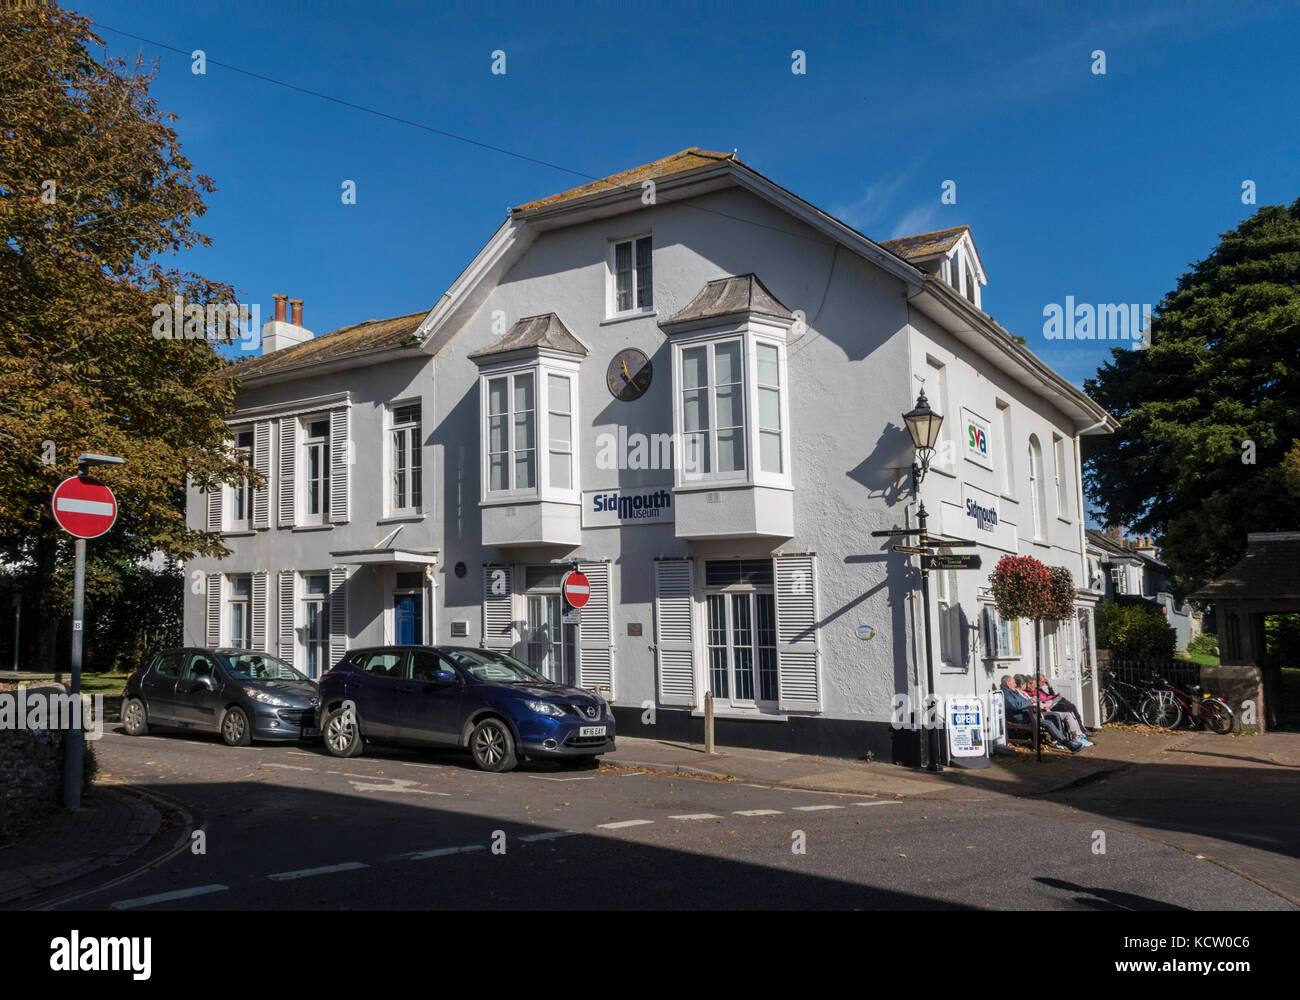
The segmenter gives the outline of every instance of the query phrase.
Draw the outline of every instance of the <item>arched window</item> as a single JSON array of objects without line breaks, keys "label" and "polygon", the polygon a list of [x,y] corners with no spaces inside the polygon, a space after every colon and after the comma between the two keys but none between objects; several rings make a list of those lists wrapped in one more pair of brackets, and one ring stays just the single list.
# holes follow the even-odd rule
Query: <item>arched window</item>
[{"label": "arched window", "polygon": [[1043,472],[1042,450],[1036,436],[1031,435],[1029,439],[1029,474],[1030,500],[1033,510],[1034,539],[1045,539],[1046,523],[1047,525],[1045,486]]}]

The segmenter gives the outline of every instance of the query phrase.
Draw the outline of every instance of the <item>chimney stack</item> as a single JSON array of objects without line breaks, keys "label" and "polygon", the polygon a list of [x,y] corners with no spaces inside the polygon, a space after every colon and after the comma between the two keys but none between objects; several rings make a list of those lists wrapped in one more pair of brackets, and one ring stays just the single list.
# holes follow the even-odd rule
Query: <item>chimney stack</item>
[{"label": "chimney stack", "polygon": [[1124,534],[1122,525],[1113,522],[1107,524],[1105,528],[1105,535],[1108,540],[1117,543],[1122,544],[1124,540]]},{"label": "chimney stack", "polygon": [[[288,294],[275,294],[275,319],[263,325],[262,332],[262,355],[267,354],[311,340],[314,334],[302,326],[302,299],[289,299]],[[290,304],[292,311],[292,322],[286,318],[286,303]]]}]

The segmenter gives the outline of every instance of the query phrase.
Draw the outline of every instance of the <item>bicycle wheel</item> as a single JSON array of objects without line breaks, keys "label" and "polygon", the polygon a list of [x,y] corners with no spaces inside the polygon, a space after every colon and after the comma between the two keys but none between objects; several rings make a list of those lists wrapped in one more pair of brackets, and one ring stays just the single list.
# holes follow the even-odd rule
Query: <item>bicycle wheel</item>
[{"label": "bicycle wheel", "polygon": [[1101,692],[1099,697],[1100,721],[1103,726],[1108,724],[1116,718],[1119,712],[1119,703],[1114,693],[1107,688]]},{"label": "bicycle wheel", "polygon": [[1183,715],[1182,709],[1172,692],[1164,690],[1153,690],[1147,694],[1141,706],[1140,713],[1144,721],[1149,725],[1160,728],[1175,729],[1181,724]]},{"label": "bicycle wheel", "polygon": [[1234,714],[1227,704],[1219,700],[1211,698],[1202,700],[1199,707],[1201,721],[1206,727],[1216,734],[1223,735],[1230,733],[1234,726]]}]

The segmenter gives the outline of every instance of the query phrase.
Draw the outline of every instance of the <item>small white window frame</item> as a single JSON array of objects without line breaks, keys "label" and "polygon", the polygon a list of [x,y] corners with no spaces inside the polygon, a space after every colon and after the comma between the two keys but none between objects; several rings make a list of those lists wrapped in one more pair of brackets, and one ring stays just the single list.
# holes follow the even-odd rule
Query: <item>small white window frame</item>
[{"label": "small white window frame", "polygon": [[[222,500],[223,530],[230,532],[243,532],[252,530],[253,521],[252,510],[254,490],[251,483],[245,481],[240,484],[225,487]],[[241,451],[245,452],[246,464],[252,465],[255,442],[251,440],[246,449],[241,449],[237,444],[240,434],[247,434],[251,436],[255,434],[253,425],[231,426],[231,454],[238,456]],[[237,500],[241,488],[245,494],[245,517],[241,518],[236,517]]]},{"label": "small white window frame", "polygon": [[[330,503],[332,447],[329,431],[324,438],[308,437],[310,425],[317,422],[330,423],[330,413],[326,412],[300,416],[296,443],[297,459],[295,463],[297,480],[295,494],[297,509],[296,525],[305,526],[329,525],[330,521]],[[309,448],[320,445],[322,451],[323,465],[321,510],[316,513],[308,513],[309,501],[308,454]]]},{"label": "small white window frame", "polygon": [[[426,464],[423,445],[425,408],[423,398],[412,397],[392,401],[385,405],[383,433],[384,446],[383,452],[384,509],[387,517],[419,516],[425,513],[427,495],[425,477]],[[393,479],[396,471],[393,456],[394,436],[398,430],[417,428],[419,433],[409,440],[407,455],[408,461],[417,450],[420,455],[421,483],[421,504],[408,503],[405,507],[397,507],[395,503]],[[396,411],[401,408],[418,404],[421,408],[420,421],[415,424],[396,422]],[[408,500],[413,496],[409,480],[407,490]]]},{"label": "small white window frame", "polygon": [[[654,255],[655,249],[652,231],[643,231],[635,234],[615,237],[608,240],[606,270],[606,319],[615,319],[641,315],[650,315],[654,313]],[[632,290],[633,304],[632,308],[623,310],[618,309],[616,256],[617,246],[631,243],[632,267]],[[636,262],[636,245],[640,239],[650,239],[650,274],[651,304],[643,306],[639,301],[639,277]]]}]

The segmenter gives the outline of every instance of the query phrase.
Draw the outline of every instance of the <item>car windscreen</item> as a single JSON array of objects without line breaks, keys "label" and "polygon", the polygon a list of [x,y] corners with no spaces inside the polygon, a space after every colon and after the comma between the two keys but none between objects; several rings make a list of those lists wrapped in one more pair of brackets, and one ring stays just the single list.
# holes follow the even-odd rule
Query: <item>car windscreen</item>
[{"label": "car windscreen", "polygon": [[305,681],[310,679],[277,657],[256,653],[238,654],[226,653],[220,654],[222,665],[235,679],[246,680],[282,680]]},{"label": "car windscreen", "polygon": [[445,655],[474,678],[481,681],[497,683],[550,683],[547,679],[516,659],[504,653],[482,653],[465,650],[446,650]]}]

